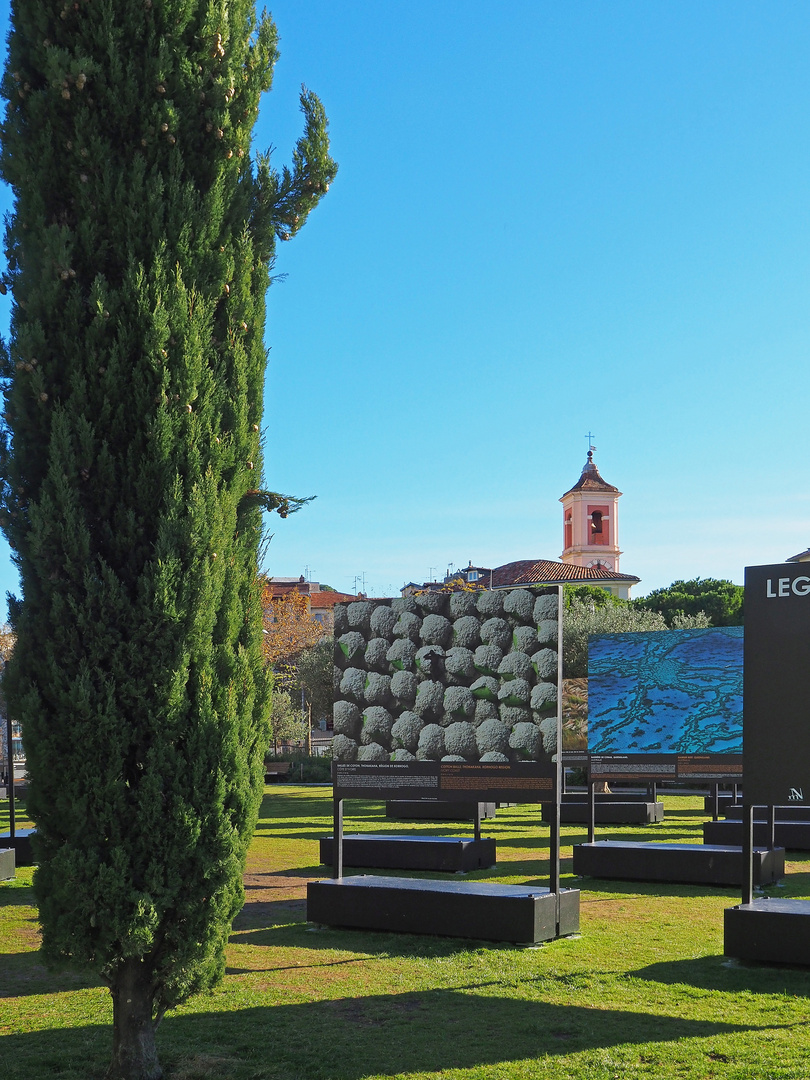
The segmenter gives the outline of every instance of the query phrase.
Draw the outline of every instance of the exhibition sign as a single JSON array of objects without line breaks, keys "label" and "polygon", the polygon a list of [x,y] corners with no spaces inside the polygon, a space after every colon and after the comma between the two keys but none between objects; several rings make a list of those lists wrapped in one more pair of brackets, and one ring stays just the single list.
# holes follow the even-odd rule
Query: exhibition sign
[{"label": "exhibition sign", "polygon": [[748,567],[745,572],[745,620],[744,741],[745,802],[758,805],[810,804],[810,565],[799,563]]},{"label": "exhibition sign", "polygon": [[536,802],[555,801],[560,715],[558,692],[559,674],[560,606],[558,588],[518,588],[492,591],[425,592],[394,599],[355,601],[335,607],[336,698],[334,707],[333,778],[336,798],[370,798]]},{"label": "exhibition sign", "polygon": [[742,772],[743,627],[718,627],[714,628],[596,635],[589,638],[588,689],[588,741],[590,777],[595,780],[741,780]]},{"label": "exhibition sign", "polygon": [[554,764],[533,762],[484,763],[426,762],[381,764],[341,763],[333,762],[333,780],[336,797],[479,802],[539,802],[554,801]]}]

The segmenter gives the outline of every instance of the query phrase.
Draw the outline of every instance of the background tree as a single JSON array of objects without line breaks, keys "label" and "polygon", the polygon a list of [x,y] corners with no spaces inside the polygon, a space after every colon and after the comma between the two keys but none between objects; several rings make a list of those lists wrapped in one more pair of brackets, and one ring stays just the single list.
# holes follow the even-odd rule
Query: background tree
[{"label": "background tree", "polygon": [[291,591],[282,596],[273,598],[270,584],[264,583],[262,590],[263,632],[262,650],[266,665],[273,671],[275,686],[280,689],[290,689],[297,681],[297,661],[303,652],[317,644],[324,632],[323,624],[311,615],[308,597],[296,591]]},{"label": "background tree", "polygon": [[334,700],[334,638],[331,636],[324,638],[311,648],[305,650],[300,656],[297,663],[297,681],[304,691],[307,704],[314,722],[331,717]]},{"label": "background tree", "polygon": [[286,691],[275,690],[272,696],[272,702],[270,716],[270,730],[274,756],[278,754],[280,743],[305,743],[309,729],[309,716],[294,704],[293,695]]},{"label": "background tree", "polygon": [[695,615],[699,612],[704,612],[712,626],[743,625],[743,613],[744,588],[726,580],[696,578],[688,581],[678,580],[667,587],[653,591],[646,596],[633,601],[633,606],[640,610],[655,611],[663,615],[669,625],[673,625],[675,615]]},{"label": "background tree", "polygon": [[6,102],[0,171],[15,193],[15,210],[7,226],[5,287],[14,291],[10,346],[0,358],[5,403],[0,472],[1,521],[21,570],[21,597],[10,608],[17,646],[4,678],[9,707],[22,723],[30,781],[28,806],[38,829],[36,886],[44,957],[99,972],[112,989],[114,1024],[111,1078],[160,1078],[154,1031],[164,1011],[221,978],[228,927],[243,900],[241,875],[260,797],[269,708],[256,563],[264,508],[287,515],[297,502],[262,489],[260,436],[265,362],[264,303],[277,239],[288,240],[303,224],[334,176],[323,111],[314,94],[301,92],[305,126],[290,167],[274,173],[266,155],[250,163],[250,140],[261,94],[269,88],[277,52],[275,27],[267,17],[257,21],[253,1],[85,0],[64,4],[15,1],[2,94]]},{"label": "background tree", "polygon": [[591,585],[584,584],[580,585],[563,585],[564,602],[567,609],[571,604],[575,600],[586,604],[592,608],[615,607],[628,607],[628,601],[617,597],[605,589]]},{"label": "background tree", "polygon": [[[588,636],[594,634],[658,631],[668,629],[667,622],[660,613],[636,608],[627,603],[607,604],[600,607],[592,606],[590,600],[584,601],[575,598],[567,605],[563,625],[563,674],[566,679],[587,678]],[[675,616],[673,622],[675,628],[705,628],[710,624],[708,619],[703,613],[693,616]]]}]

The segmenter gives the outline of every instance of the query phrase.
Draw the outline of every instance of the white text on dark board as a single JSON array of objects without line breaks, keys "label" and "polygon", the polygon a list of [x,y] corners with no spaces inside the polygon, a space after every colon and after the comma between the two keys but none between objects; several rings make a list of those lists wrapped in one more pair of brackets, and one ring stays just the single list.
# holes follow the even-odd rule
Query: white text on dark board
[{"label": "white text on dark board", "polygon": [[783,598],[791,595],[791,591],[795,596],[807,596],[810,592],[810,577],[806,576],[799,576],[792,580],[789,578],[782,578],[776,579],[776,591],[774,591],[774,579],[767,579],[766,598]]}]

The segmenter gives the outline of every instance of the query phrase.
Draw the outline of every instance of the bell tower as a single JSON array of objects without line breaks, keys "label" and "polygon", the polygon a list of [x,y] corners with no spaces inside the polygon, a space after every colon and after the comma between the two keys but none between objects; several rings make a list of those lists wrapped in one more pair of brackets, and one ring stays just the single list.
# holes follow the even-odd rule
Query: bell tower
[{"label": "bell tower", "polygon": [[577,483],[559,499],[563,506],[564,547],[561,557],[563,562],[586,567],[600,566],[615,572],[619,571],[619,560],[621,553],[618,544],[618,500],[622,494],[616,487],[605,482],[593,461],[594,446],[590,445],[590,437],[586,464]]}]

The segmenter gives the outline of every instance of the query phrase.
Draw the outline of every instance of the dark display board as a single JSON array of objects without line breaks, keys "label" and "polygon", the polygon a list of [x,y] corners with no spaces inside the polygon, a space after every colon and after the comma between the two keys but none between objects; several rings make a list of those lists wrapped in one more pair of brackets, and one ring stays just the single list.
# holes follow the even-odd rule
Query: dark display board
[{"label": "dark display board", "polygon": [[754,805],[810,804],[810,565],[798,563],[748,567],[745,572],[744,761],[745,782],[745,801]]},{"label": "dark display board", "polygon": [[555,796],[556,766],[551,763],[526,762],[465,764],[452,762],[350,763],[333,762],[332,769],[335,798],[387,799],[492,802],[554,802]]}]

